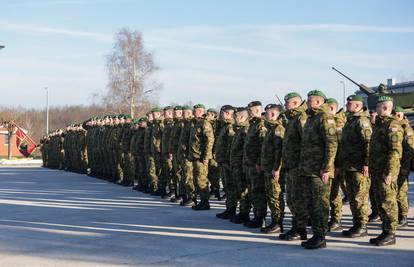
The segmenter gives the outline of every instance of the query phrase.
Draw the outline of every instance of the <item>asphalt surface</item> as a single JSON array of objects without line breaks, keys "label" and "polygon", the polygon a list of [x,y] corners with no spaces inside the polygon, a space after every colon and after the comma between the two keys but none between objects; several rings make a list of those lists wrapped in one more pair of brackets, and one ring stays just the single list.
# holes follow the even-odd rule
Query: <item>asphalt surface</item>
[{"label": "asphalt surface", "polygon": [[[303,266],[414,266],[414,213],[412,207],[409,216],[410,227],[398,231],[397,245],[383,248],[376,247],[368,244],[368,239],[380,234],[380,224],[369,224],[369,237],[350,239],[342,238],[339,232],[330,233],[328,237],[328,248],[314,251],[309,251],[302,248],[299,241],[287,242],[278,240],[275,235],[265,235],[253,230],[215,218],[215,214],[223,209],[223,202],[212,201],[212,210],[197,212],[163,200],[136,192],[126,188],[84,175],[40,168],[0,168],[0,266],[149,266]],[[349,227],[352,220],[348,206],[344,206],[343,226]],[[411,203],[414,203],[414,191],[411,186],[410,195]],[[284,227],[289,228],[289,212]],[[412,172],[411,182],[414,177]]]}]

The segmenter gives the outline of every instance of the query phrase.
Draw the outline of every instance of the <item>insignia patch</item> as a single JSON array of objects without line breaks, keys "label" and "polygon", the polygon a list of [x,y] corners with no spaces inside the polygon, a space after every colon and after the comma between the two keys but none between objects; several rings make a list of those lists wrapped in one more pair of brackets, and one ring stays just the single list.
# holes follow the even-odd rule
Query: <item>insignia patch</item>
[{"label": "insignia patch", "polygon": [[391,138],[391,140],[393,143],[398,142],[398,136],[396,135],[392,135]]},{"label": "insignia patch", "polygon": [[329,128],[328,131],[329,135],[335,135],[336,133],[336,129],[334,128]]},{"label": "insignia patch", "polygon": [[370,136],[372,133],[370,129],[365,129],[364,132],[365,136]]}]

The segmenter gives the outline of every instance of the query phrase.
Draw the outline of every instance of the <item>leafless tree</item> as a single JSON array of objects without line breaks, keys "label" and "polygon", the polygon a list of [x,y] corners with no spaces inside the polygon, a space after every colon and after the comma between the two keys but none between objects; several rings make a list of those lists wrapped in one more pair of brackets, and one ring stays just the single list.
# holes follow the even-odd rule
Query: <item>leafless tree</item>
[{"label": "leafless tree", "polygon": [[104,104],[106,104],[108,109],[112,109],[115,113],[129,112],[133,118],[136,113],[142,113],[142,108],[151,106],[151,96],[154,96],[161,86],[157,81],[155,81],[153,75],[158,69],[154,62],[152,53],[145,50],[143,38],[140,32],[134,31],[124,28],[119,31],[115,36],[115,43],[111,52],[107,57],[106,67],[108,74],[109,81],[107,86],[108,90],[103,99]]}]

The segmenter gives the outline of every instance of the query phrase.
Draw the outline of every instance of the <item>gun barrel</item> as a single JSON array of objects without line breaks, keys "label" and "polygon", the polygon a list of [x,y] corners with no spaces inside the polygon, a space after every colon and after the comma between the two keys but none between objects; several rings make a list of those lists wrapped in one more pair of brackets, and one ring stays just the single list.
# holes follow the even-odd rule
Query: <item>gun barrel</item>
[{"label": "gun barrel", "polygon": [[360,87],[362,86],[350,78],[346,75],[342,73],[342,72],[338,70],[334,67],[331,68],[342,76],[344,77],[359,87]]}]

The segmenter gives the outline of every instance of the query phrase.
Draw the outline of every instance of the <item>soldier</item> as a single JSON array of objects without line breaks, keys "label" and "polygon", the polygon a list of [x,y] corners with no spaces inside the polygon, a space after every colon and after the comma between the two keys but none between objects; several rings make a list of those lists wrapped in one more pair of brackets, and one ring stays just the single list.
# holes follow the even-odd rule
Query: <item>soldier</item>
[{"label": "soldier", "polygon": [[[210,161],[209,164],[208,179],[210,182],[210,194],[215,196],[216,197],[220,200],[220,172],[217,161],[216,161],[215,157],[216,151],[216,147],[214,143],[213,150],[213,157]],[[211,124],[213,128],[213,130],[215,134],[215,144],[218,135],[217,126],[220,123],[217,117],[217,112],[214,108],[209,108],[207,111],[207,119]]]},{"label": "soldier", "polygon": [[195,195],[195,188],[193,178],[193,164],[189,157],[189,145],[190,133],[193,127],[195,122],[193,116],[193,109],[189,106],[183,106],[183,116],[184,124],[181,131],[178,145],[177,158],[181,165],[181,178],[180,182],[181,194],[182,201],[180,203],[181,206],[191,206],[197,203]]},{"label": "soldier", "polygon": [[220,213],[216,214],[216,218],[226,219],[230,219],[235,215],[237,207],[237,187],[231,173],[229,153],[228,152],[230,148],[234,134],[233,126],[234,122],[234,108],[230,105],[226,105],[221,108],[223,115],[223,124],[215,142],[215,158],[217,162],[220,171],[220,175],[223,179],[223,183],[226,196],[226,210]]},{"label": "soldier", "polygon": [[383,95],[378,98],[376,108],[378,115],[371,139],[369,155],[369,168],[372,178],[374,192],[380,215],[382,222],[382,232],[378,237],[370,239],[370,243],[380,246],[392,245],[396,243],[395,235],[398,223],[398,210],[397,197],[398,187],[397,182],[400,169],[400,162],[402,155],[402,144],[404,132],[399,121],[392,116],[393,100],[390,96]]},{"label": "soldier", "polygon": [[181,163],[178,156],[179,142],[180,137],[183,126],[184,128],[183,111],[183,106],[176,106],[174,109],[174,123],[173,128],[171,132],[171,136],[168,147],[169,153],[172,158],[173,167],[172,174],[172,180],[174,191],[174,197],[171,198],[171,202],[178,203],[182,201],[182,196],[185,190],[183,187],[180,187],[181,183],[182,172]]},{"label": "soldier", "polygon": [[194,105],[194,111],[195,123],[191,130],[189,140],[189,158],[193,163],[193,171],[194,183],[197,189],[197,193],[200,197],[200,203],[191,207],[195,210],[206,210],[210,209],[209,198],[208,170],[209,162],[212,158],[212,153],[214,142],[214,134],[212,126],[205,117],[205,107],[201,104]]},{"label": "soldier", "polygon": [[146,162],[146,157],[144,152],[145,144],[145,136],[148,123],[148,118],[146,117],[142,117],[138,119],[138,127],[136,135],[136,145],[137,155],[136,159],[137,167],[137,172],[136,176],[137,178],[138,186],[137,190],[142,192],[146,192],[147,191],[148,179]]},{"label": "soldier", "polygon": [[307,107],[306,102],[302,100],[301,96],[295,92],[291,92],[284,97],[286,111],[285,114],[288,120],[285,131],[282,147],[282,164],[285,172],[286,182],[286,196],[287,204],[292,214],[292,227],[288,232],[280,234],[278,238],[290,241],[299,239],[306,240],[306,232],[302,231],[300,234],[298,231],[296,219],[298,215],[297,207],[300,203],[294,202],[299,198],[295,198],[294,193],[295,185],[297,182],[299,175],[300,149],[301,149],[300,145],[303,134],[303,128],[307,119],[307,115],[306,111]]},{"label": "soldier", "polygon": [[368,112],[364,109],[363,98],[357,95],[352,95],[347,98],[347,109],[348,113],[347,120],[343,128],[341,142],[341,147],[339,157],[341,164],[341,170],[344,176],[346,182],[351,211],[353,216],[353,226],[348,230],[342,232],[344,236],[353,238],[367,235],[368,209],[368,200],[370,180],[369,175],[368,159],[370,142],[372,133],[372,129]]},{"label": "soldier", "polygon": [[[138,146],[137,141],[139,126],[139,119],[136,119],[132,121],[131,126],[131,136],[129,152],[130,154],[129,176],[133,181],[134,185],[132,189],[138,191],[140,191],[138,189],[141,185],[138,178],[139,174],[138,158],[139,154],[142,154],[142,149],[140,152]],[[141,129],[141,133],[144,133],[145,129]]]},{"label": "soldier", "polygon": [[132,134],[132,130],[131,125],[132,119],[130,115],[126,114],[127,115],[123,115],[124,120],[121,129],[121,138],[120,142],[121,146],[121,154],[120,158],[121,158],[122,180],[118,183],[124,186],[131,186],[134,184],[134,180],[130,176],[130,167],[131,159],[130,146]]},{"label": "soldier", "polygon": [[[161,146],[161,153],[163,166],[162,173],[159,185],[161,189],[161,197],[165,199],[170,199],[173,195],[175,189],[173,186],[172,180],[173,160],[172,153],[170,153],[169,146],[172,132],[174,124],[174,109],[171,105],[164,108],[164,117],[162,133]],[[169,188],[169,192],[167,194],[166,190],[167,186]]]},{"label": "soldier", "polygon": [[161,151],[162,132],[164,127],[162,115],[162,110],[156,107],[151,110],[153,117],[153,121],[151,135],[151,154],[154,160],[154,166],[151,166],[150,173],[151,181],[151,185],[152,195],[157,196],[161,196],[163,192],[159,185],[159,180],[162,174],[163,162]]},{"label": "soldier", "polygon": [[251,209],[250,192],[250,182],[247,178],[244,169],[243,156],[244,148],[244,144],[246,137],[249,125],[248,117],[249,118],[248,112],[246,107],[242,107],[235,109],[235,122],[234,129],[235,133],[232,141],[229,153],[230,153],[230,161],[232,177],[236,184],[237,192],[237,200],[239,203],[239,213],[234,216],[230,219],[232,222],[237,224],[246,223],[250,221],[249,214]]},{"label": "soldier", "polygon": [[250,117],[249,126],[244,145],[244,161],[246,173],[251,185],[251,199],[253,206],[254,218],[250,221],[244,224],[246,227],[253,228],[259,228],[263,226],[267,211],[264,179],[260,164],[260,156],[262,143],[267,131],[262,116],[262,104],[258,101],[253,101],[248,104],[248,108]]},{"label": "soldier", "polygon": [[261,149],[261,169],[263,170],[265,182],[267,204],[271,213],[271,223],[265,227],[260,230],[267,234],[283,232],[284,202],[280,180],[281,175],[282,155],[282,146],[285,129],[283,126],[283,121],[280,115],[282,108],[281,106],[274,104],[269,104],[265,107],[266,115],[265,113],[267,132],[264,138]]},{"label": "soldier", "polygon": [[155,170],[155,166],[154,157],[152,156],[151,149],[151,140],[153,125],[153,116],[151,112],[148,112],[147,115],[148,120],[147,123],[147,128],[145,129],[144,140],[144,145],[143,149],[145,158],[147,174],[147,184],[143,185],[145,186],[144,192],[147,193],[155,193],[157,189],[158,188],[152,188],[151,185],[152,175],[151,177],[151,172]]},{"label": "soldier", "polygon": [[[335,171],[331,187],[330,200],[330,216],[331,218],[328,224],[329,228],[329,231],[342,231],[341,219],[342,217],[342,195],[340,189],[344,179],[343,174],[339,167],[341,162],[337,156],[335,158]],[[339,155],[341,148],[341,143],[342,129],[346,121],[345,113],[342,109],[338,111],[338,102],[333,98],[328,98],[326,101],[329,109],[328,111],[335,119],[337,135],[338,143],[337,155]]]},{"label": "soldier", "polygon": [[336,124],[333,116],[328,113],[328,108],[325,102],[326,98],[322,91],[316,90],[308,92],[307,111],[308,117],[303,130],[303,135],[301,143],[300,162],[299,168],[300,174],[296,183],[294,196],[300,204],[298,207],[298,213],[297,222],[298,232],[302,235],[306,235],[306,228],[310,216],[312,224],[313,237],[307,241],[302,242],[302,246],[308,249],[326,248],[326,243],[325,236],[328,230],[329,210],[329,203],[331,182],[334,172],[334,163],[337,150],[337,137]]},{"label": "soldier", "polygon": [[[368,221],[371,222],[378,222],[381,220],[379,214],[378,205],[376,201],[374,190],[374,183],[371,178],[370,185],[369,197],[371,206],[371,213],[368,218]],[[375,127],[376,119],[378,115],[376,111],[370,111],[370,118],[371,124],[374,128]]]},{"label": "soldier", "polygon": [[410,125],[410,123],[404,114],[404,110],[400,107],[398,105],[395,109],[395,116],[398,121],[400,121],[402,127],[404,131],[403,142],[403,152],[401,162],[401,166],[397,181],[398,187],[397,201],[398,205],[398,215],[399,227],[404,227],[408,226],[408,222],[407,217],[409,209],[408,194],[408,177],[410,172],[411,166],[411,161],[413,157],[414,145],[414,132]]}]

